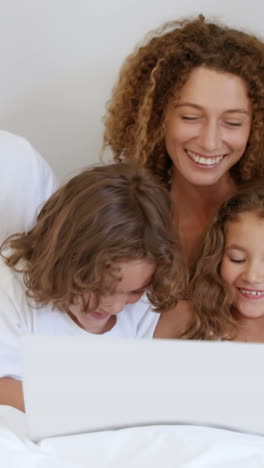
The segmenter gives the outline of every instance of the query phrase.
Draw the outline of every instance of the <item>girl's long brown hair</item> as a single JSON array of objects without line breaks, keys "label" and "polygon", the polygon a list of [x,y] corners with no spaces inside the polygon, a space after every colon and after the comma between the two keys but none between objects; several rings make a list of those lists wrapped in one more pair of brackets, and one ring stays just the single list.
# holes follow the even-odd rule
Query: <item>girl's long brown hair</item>
[{"label": "girl's long brown hair", "polygon": [[191,269],[190,281],[188,289],[188,296],[192,303],[193,315],[193,319],[183,334],[181,338],[196,339],[213,339],[225,337],[229,339],[234,337],[237,329],[237,323],[232,310],[232,298],[228,286],[222,279],[220,275],[220,268],[225,246],[225,228],[228,222],[235,221],[239,214],[247,212],[255,212],[259,217],[264,217],[264,179],[260,179],[255,182],[243,186],[239,192],[223,204],[209,226],[204,235],[197,250]]},{"label": "girl's long brown hair", "polygon": [[232,169],[232,174],[237,183],[253,180],[255,176],[264,176],[264,43],[250,34],[207,21],[201,14],[198,18],[181,21],[172,21],[152,33],[150,37],[127,58],[120,72],[118,80],[108,104],[105,119],[104,145],[112,149],[115,160],[132,162],[149,168],[167,188],[170,184],[170,168],[172,163],[165,146],[164,132],[167,109],[172,96],[177,96],[193,70],[200,66],[221,72],[235,74],[245,82],[253,113],[253,118],[249,140],[245,153]]},{"label": "girl's long brown hair", "polygon": [[148,290],[148,296],[156,310],[162,311],[173,306],[177,301],[185,280],[178,243],[170,228],[170,203],[167,192],[145,171],[131,167],[126,164],[112,164],[89,168],[73,178],[63,186],[46,202],[37,219],[35,226],[28,232],[13,235],[6,240],[1,247],[1,253],[8,266],[23,273],[28,296],[41,305],[51,303],[58,309],[67,311],[76,296],[81,296],[88,291],[93,291],[99,301],[101,293],[111,292],[119,279],[116,267],[117,262],[144,259],[154,263],[156,267],[152,283]]}]

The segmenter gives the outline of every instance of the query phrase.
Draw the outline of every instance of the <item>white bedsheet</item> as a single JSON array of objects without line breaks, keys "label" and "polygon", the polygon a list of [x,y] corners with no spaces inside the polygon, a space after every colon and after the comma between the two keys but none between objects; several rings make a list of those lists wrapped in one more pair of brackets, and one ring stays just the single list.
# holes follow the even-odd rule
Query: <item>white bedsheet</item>
[{"label": "white bedsheet", "polygon": [[257,436],[204,427],[177,425],[179,426],[158,426],[131,428],[114,431],[92,433],[46,439],[37,444],[30,441],[26,434],[25,415],[16,409],[5,406],[0,406],[0,453],[1,467],[6,468],[128,468],[136,467],[167,468],[210,468],[259,468],[264,467],[264,437]]}]

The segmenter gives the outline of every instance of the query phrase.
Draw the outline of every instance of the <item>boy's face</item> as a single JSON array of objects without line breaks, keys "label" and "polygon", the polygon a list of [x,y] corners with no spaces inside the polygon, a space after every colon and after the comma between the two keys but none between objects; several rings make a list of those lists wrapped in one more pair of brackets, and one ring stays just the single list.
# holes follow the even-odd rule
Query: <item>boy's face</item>
[{"label": "boy's face", "polygon": [[[151,283],[153,274],[155,270],[155,265],[147,260],[142,259],[138,260],[133,260],[126,262],[118,263],[116,266],[120,269],[118,273],[121,278],[117,285],[116,290],[112,295],[105,295],[103,290],[99,304],[95,309],[88,312],[82,311],[82,302],[80,298],[76,303],[70,306],[70,316],[80,327],[91,333],[100,334],[107,332],[116,324],[116,317],[124,308],[128,304],[132,304],[137,302]],[[92,309],[93,300],[92,293],[87,293],[84,297],[85,302],[89,302],[89,309]]]}]

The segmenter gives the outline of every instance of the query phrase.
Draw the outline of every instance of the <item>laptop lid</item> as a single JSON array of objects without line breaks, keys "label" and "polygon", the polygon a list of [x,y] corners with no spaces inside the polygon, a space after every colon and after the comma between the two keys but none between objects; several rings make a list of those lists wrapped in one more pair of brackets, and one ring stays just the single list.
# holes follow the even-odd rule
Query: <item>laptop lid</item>
[{"label": "laptop lid", "polygon": [[29,336],[24,338],[23,345],[24,374],[23,383],[26,413],[29,435],[33,440],[60,435],[152,424],[177,424],[181,423],[209,425],[243,431],[264,434],[264,413],[263,408],[264,380],[263,375],[264,345],[243,343],[161,340],[111,339],[100,340],[75,337],[51,337]]}]

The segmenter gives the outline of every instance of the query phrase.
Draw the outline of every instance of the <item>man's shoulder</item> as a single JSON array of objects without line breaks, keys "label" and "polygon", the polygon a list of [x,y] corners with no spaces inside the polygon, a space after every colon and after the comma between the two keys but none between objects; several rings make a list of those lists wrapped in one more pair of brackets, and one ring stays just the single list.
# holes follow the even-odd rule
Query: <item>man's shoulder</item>
[{"label": "man's shoulder", "polygon": [[0,255],[0,290],[1,296],[5,295],[10,297],[15,301],[20,300],[21,296],[24,296],[25,292],[25,287],[23,279],[23,273],[15,270],[6,265],[4,258]]}]

